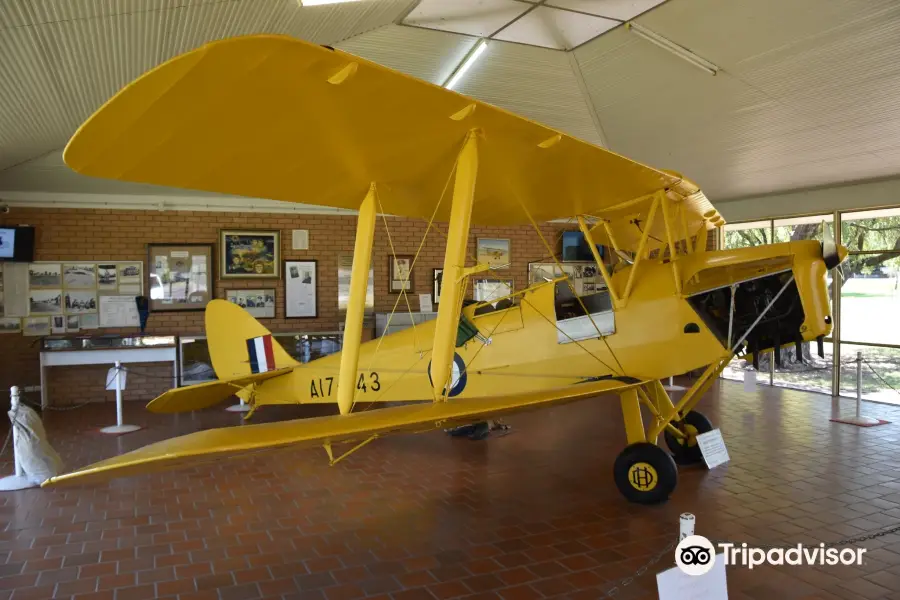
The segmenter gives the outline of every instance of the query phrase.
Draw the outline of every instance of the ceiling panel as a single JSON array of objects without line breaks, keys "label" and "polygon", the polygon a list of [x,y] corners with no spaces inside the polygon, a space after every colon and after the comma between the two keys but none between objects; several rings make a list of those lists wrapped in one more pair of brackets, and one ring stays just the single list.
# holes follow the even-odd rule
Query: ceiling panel
[{"label": "ceiling panel", "polygon": [[645,12],[666,1],[667,0],[548,0],[545,5],[563,8],[584,13],[605,17],[621,21],[629,20],[640,14]]},{"label": "ceiling panel", "polygon": [[11,166],[44,154],[59,146],[61,141],[74,130],[78,122],[64,111],[59,108],[67,102],[59,93],[56,79],[40,49],[41,44],[37,33],[33,28],[23,27],[4,31],[0,35],[0,55],[13,59],[0,61],[0,171]]},{"label": "ceiling panel", "polygon": [[452,33],[433,31],[396,25],[389,25],[352,38],[337,45],[339,49],[430,82],[441,85],[451,76],[456,66],[460,64],[476,42],[476,38]]},{"label": "ceiling panel", "polygon": [[405,18],[404,23],[416,26],[460,33],[482,37],[488,36],[522,14],[530,8],[527,4],[513,0],[454,0],[450,2],[443,0],[421,0],[414,10]]},{"label": "ceiling panel", "polygon": [[481,57],[468,71],[454,90],[506,109],[584,140],[600,145],[600,137],[593,123],[586,99],[582,93],[565,53],[542,48],[502,42],[491,42]]},{"label": "ceiling panel", "polygon": [[611,149],[658,167],[676,169],[697,180],[713,200],[799,188],[900,173],[896,147],[900,146],[900,31],[900,7],[897,3],[818,0],[798,0],[788,3],[765,0],[721,2],[697,0],[690,2],[669,2],[637,19],[641,25],[665,36],[723,68],[715,77],[620,27],[574,51]]},{"label": "ceiling panel", "polygon": [[322,44],[333,45],[353,37],[391,24],[401,19],[415,4],[417,0],[372,0],[306,7],[298,10],[296,0],[277,0],[277,9],[267,26],[267,30],[276,33],[280,33]]},{"label": "ceiling panel", "polygon": [[510,41],[563,50],[571,49],[611,29],[619,24],[617,21],[540,6],[513,23],[496,35],[495,39]]}]

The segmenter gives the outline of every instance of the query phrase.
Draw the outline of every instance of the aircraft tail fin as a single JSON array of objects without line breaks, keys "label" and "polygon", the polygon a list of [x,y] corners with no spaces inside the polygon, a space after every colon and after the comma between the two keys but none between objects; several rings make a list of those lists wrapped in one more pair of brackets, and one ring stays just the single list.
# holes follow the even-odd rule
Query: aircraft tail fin
[{"label": "aircraft tail fin", "polygon": [[236,378],[300,365],[273,339],[272,334],[243,308],[226,300],[214,299],[206,306],[205,321],[209,353],[217,376],[220,380]]}]

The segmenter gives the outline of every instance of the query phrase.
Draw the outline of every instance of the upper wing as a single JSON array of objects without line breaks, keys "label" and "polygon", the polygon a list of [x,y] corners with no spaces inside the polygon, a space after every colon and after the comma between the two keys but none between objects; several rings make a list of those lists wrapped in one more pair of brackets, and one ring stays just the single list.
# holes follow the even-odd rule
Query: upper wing
[{"label": "upper wing", "polygon": [[612,380],[572,385],[567,388],[517,396],[455,400],[447,402],[418,404],[340,415],[265,424],[207,430],[152,444],[131,452],[84,467],[76,471],[51,478],[43,483],[43,487],[94,482],[216,460],[222,455],[233,455],[297,445],[317,445],[364,439],[374,435],[435,429],[573,401],[615,390],[621,390],[641,384],[626,385]]},{"label": "upper wing", "polygon": [[679,176],[648,167],[503,110],[343,52],[283,36],[255,35],[214,42],[168,61],[125,87],[82,125],[65,149],[64,161],[77,172],[92,176],[357,210],[372,182],[377,184],[382,213],[427,219],[448,220],[450,200],[439,203],[468,130],[481,129],[473,225],[515,225],[529,222],[523,204],[538,222],[595,212],[682,182]]}]

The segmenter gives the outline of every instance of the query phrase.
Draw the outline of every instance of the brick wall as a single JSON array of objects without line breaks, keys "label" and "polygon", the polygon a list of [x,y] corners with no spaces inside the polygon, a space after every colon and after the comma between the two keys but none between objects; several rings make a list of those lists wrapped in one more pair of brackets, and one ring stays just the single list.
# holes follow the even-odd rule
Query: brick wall
[{"label": "brick wall", "polygon": [[[0,218],[0,225],[28,224],[37,226],[36,261],[142,261],[146,267],[148,243],[216,243],[219,228],[276,229],[281,231],[282,259],[314,259],[318,261],[318,319],[284,319],[284,286],[282,280],[231,280],[215,282],[215,297],[224,298],[226,289],[241,288],[276,287],[276,318],[260,320],[270,331],[335,331],[341,321],[337,306],[337,256],[353,252],[356,219],[352,216],[302,215],[173,211],[169,212],[147,211],[56,209],[16,209]],[[415,254],[428,225],[423,221],[396,218],[378,219],[373,253],[376,312],[390,312],[398,296],[388,293],[388,258],[390,250],[385,228],[387,224],[396,254]],[[473,228],[468,250],[474,258],[476,237],[510,238],[512,261],[511,269],[493,272],[498,277],[514,279],[516,291],[527,286],[527,262],[546,260],[548,254],[542,242],[530,227]],[[105,367],[80,368],[55,367],[48,370],[51,404],[63,404],[115,398],[113,392],[104,392]],[[38,339],[10,333],[0,336],[0,385],[7,389],[12,385],[27,386],[39,384]],[[441,232],[430,232],[413,272],[414,293],[432,293],[432,269],[442,267],[445,239]],[[148,334],[203,334],[203,312],[175,313],[151,313],[146,330]],[[154,377],[129,375],[126,399],[149,400],[166,388],[166,380]],[[307,229],[310,233],[310,251],[291,250],[292,229]],[[557,228],[547,225],[542,233],[558,252]],[[149,368],[167,375],[167,366],[135,365],[142,370]],[[137,333],[137,328],[128,330],[100,329],[96,333]],[[418,298],[412,295],[409,303],[418,312]],[[446,233],[446,224],[439,223],[439,230]],[[398,309],[405,310],[404,301]]]}]

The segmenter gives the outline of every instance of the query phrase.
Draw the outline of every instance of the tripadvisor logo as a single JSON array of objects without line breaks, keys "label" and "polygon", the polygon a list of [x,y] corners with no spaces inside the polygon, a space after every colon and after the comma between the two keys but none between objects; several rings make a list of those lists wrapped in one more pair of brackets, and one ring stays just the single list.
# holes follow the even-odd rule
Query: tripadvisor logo
[{"label": "tripadvisor logo", "polygon": [[[725,565],[735,565],[744,566],[750,569],[764,564],[776,566],[786,565],[797,566],[805,565],[810,566],[863,565],[863,556],[867,550],[863,548],[830,548],[821,543],[817,546],[808,547],[801,544],[787,548],[772,548],[767,550],[750,546],[744,543],[739,546],[732,543],[718,543]],[[676,546],[675,557],[677,566],[685,573],[692,576],[702,575],[710,571],[716,563],[717,557],[716,548],[711,541],[702,536],[693,535],[685,538]]]}]

